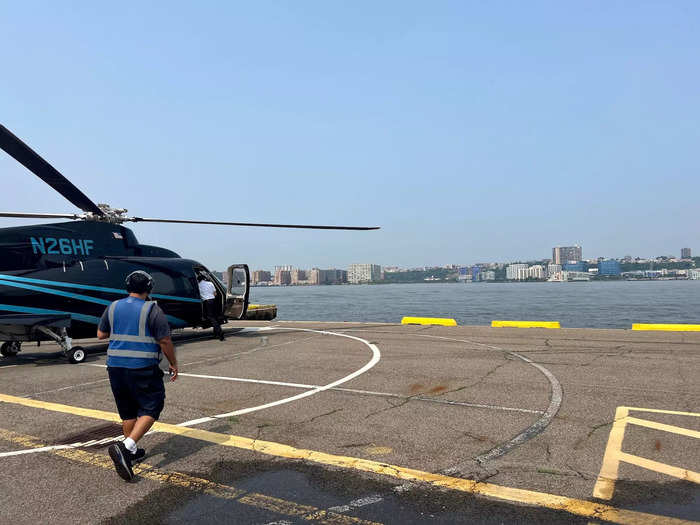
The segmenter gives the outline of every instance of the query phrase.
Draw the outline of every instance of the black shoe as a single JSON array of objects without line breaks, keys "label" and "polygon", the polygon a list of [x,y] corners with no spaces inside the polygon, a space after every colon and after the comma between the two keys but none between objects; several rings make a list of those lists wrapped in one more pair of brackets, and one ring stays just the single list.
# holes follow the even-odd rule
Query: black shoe
[{"label": "black shoe", "polygon": [[130,481],[133,480],[134,476],[131,463],[131,454],[121,441],[110,446],[108,450],[110,457],[114,463],[116,470],[120,477],[126,481]]},{"label": "black shoe", "polygon": [[219,338],[220,341],[224,341],[225,339],[224,335],[220,335]]},{"label": "black shoe", "polygon": [[136,452],[134,453],[133,453],[129,451],[130,457],[132,463],[139,462],[144,459],[145,455],[145,450],[141,448],[137,448]]}]

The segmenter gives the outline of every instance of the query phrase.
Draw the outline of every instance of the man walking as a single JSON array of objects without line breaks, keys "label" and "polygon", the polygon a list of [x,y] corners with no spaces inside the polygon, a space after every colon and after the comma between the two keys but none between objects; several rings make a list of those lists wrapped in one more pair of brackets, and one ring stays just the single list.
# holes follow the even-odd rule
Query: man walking
[{"label": "man walking", "polygon": [[199,272],[198,277],[198,284],[201,298],[203,302],[204,316],[212,325],[214,334],[219,340],[224,341],[224,336],[217,317],[216,304],[215,306],[216,289],[213,283],[207,279],[205,275]]},{"label": "man walking", "polygon": [[134,478],[132,463],[145,457],[145,451],[135,445],[158,418],[164,406],[165,392],[163,381],[163,373],[159,367],[162,352],[168,358],[171,381],[177,380],[178,366],[167,320],[161,308],[153,301],[147,299],[153,287],[153,278],[147,273],[140,270],[127,275],[126,288],[130,296],[114,302],[106,309],[100,321],[97,333],[98,339],[109,339],[107,369],[111,386],[122,424],[124,440],[110,446],[108,450],[117,472],[126,482]]}]

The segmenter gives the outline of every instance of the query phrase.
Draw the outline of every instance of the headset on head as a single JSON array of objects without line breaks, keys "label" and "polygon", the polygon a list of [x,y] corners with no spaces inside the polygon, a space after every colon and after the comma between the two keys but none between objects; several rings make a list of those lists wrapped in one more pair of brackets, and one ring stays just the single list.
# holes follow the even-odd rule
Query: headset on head
[{"label": "headset on head", "polygon": [[125,281],[127,292],[132,293],[149,293],[152,291],[154,283],[152,276],[143,270],[137,270],[128,275]]}]

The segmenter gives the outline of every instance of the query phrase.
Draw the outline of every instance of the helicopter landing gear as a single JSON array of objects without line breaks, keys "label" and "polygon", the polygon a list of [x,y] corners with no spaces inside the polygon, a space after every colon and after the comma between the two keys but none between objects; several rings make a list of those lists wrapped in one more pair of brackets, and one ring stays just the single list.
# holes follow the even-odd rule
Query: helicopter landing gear
[{"label": "helicopter landing gear", "polygon": [[83,362],[86,356],[86,353],[83,347],[78,346],[72,347],[72,339],[68,336],[65,328],[61,328],[59,335],[53,330],[44,326],[38,326],[35,328],[52,339],[61,347],[63,355],[68,358],[69,362],[75,364]]},{"label": "helicopter landing gear", "polygon": [[9,341],[3,343],[0,347],[0,354],[4,357],[15,357],[20,351],[21,347],[21,343],[18,341]]},{"label": "helicopter landing gear", "polygon": [[75,364],[83,362],[85,358],[86,354],[84,349],[80,346],[76,346],[71,348],[66,355],[67,355],[69,362]]}]

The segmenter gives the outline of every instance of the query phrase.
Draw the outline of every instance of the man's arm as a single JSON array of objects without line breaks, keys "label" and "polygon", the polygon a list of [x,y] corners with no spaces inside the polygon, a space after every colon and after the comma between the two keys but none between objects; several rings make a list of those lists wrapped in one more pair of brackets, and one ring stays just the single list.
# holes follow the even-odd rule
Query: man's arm
[{"label": "man's arm", "polygon": [[169,369],[171,373],[171,381],[175,381],[178,376],[178,367],[177,360],[175,354],[175,349],[170,336],[168,336],[158,340],[161,350],[168,360],[169,362]]},{"label": "man's arm", "polygon": [[161,350],[169,362],[169,369],[171,373],[171,381],[176,380],[178,375],[178,366],[173,343],[170,334],[170,328],[165,315],[161,308],[156,303],[152,308],[149,318],[150,329],[153,336],[157,341]]},{"label": "man's arm", "polygon": [[111,330],[108,313],[109,306],[104,312],[100,320],[97,331],[97,339],[102,340],[109,338]]}]

